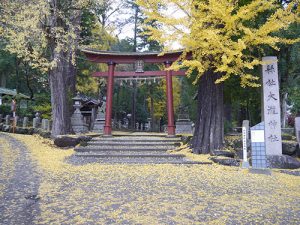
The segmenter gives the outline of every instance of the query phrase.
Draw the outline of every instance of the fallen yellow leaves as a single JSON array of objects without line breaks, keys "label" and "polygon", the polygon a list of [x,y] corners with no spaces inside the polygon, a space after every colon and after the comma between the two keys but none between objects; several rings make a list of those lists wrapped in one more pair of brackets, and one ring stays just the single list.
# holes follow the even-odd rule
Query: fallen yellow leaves
[{"label": "fallen yellow leaves", "polygon": [[[33,159],[37,162],[44,175],[39,188],[39,194],[41,198],[39,202],[41,214],[36,220],[36,224],[241,224],[248,223],[253,224],[257,223],[276,224],[280,223],[299,224],[300,189],[300,177],[283,174],[273,170],[271,176],[249,173],[242,169],[217,165],[117,165],[92,164],[77,166],[66,163],[64,159],[74,153],[72,149],[67,150],[54,147],[51,142],[35,136],[11,135],[24,142],[30,151]],[[192,156],[200,158],[202,162],[208,156]],[[186,147],[181,151],[189,151]]]},{"label": "fallen yellow leaves", "polygon": [[10,181],[9,180],[13,177],[15,166],[14,168],[15,161],[17,157],[17,152],[12,151],[11,146],[10,146],[8,141],[3,138],[0,138],[0,154],[1,164],[0,177],[0,181],[2,181],[4,182],[0,182],[0,197],[4,196],[3,195],[3,192],[8,184],[9,183],[4,181]]},{"label": "fallen yellow leaves", "polygon": [[210,155],[208,154],[194,154],[193,155],[191,147],[190,149],[187,144],[182,144],[181,142],[181,146],[177,149],[172,150],[168,151],[171,152],[173,154],[183,154],[189,159],[193,161],[200,162],[211,162],[213,161],[209,160]]}]

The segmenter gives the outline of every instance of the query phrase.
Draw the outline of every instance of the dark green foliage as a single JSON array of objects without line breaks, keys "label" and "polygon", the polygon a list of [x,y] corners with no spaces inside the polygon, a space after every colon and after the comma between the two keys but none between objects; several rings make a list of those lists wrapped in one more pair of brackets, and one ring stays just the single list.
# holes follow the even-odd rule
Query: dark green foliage
[{"label": "dark green foliage", "polygon": [[11,113],[11,109],[9,105],[0,105],[0,115],[1,113],[4,117],[4,115],[9,115]]},{"label": "dark green foliage", "polygon": [[81,32],[80,36],[82,40],[81,44],[87,45],[93,42],[92,38],[93,32],[92,30],[95,26],[96,19],[95,15],[88,10],[84,9],[82,13],[81,24]]}]

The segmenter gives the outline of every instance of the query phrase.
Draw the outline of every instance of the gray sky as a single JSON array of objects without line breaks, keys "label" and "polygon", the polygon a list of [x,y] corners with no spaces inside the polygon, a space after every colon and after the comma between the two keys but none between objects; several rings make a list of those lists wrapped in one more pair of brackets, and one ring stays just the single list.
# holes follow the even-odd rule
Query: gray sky
[{"label": "gray sky", "polygon": [[[113,33],[113,34],[118,36],[120,38],[118,39],[123,39],[127,37],[132,38],[133,38],[134,34],[134,24],[131,23],[121,27],[117,27]],[[124,9],[124,8],[119,11],[118,11],[111,16],[110,20],[114,25],[117,20],[125,21],[130,18],[133,14],[133,11],[130,9]],[[165,13],[166,15],[176,17],[182,17],[186,15],[180,10],[174,6],[170,5]],[[182,48],[178,42],[174,42],[173,41],[172,46],[173,49],[177,49]],[[121,0],[115,0],[112,6],[113,10],[119,5],[120,5]],[[170,32],[167,28],[163,28],[166,29],[166,32]]]}]

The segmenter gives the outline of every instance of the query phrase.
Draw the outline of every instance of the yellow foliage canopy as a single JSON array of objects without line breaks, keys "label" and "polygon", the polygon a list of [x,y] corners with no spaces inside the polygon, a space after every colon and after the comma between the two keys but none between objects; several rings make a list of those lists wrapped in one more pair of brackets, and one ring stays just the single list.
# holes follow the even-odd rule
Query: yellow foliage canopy
[{"label": "yellow foliage canopy", "polygon": [[[280,6],[276,0],[254,0],[245,6],[240,6],[236,0],[173,0],[167,1],[161,0],[136,0],[148,17],[148,20],[154,20],[161,24],[160,28],[152,27],[147,27],[149,31],[148,33],[153,40],[157,40],[165,45],[165,51],[170,50],[172,43],[176,42],[185,49],[181,59],[182,64],[173,64],[172,69],[177,70],[184,67],[188,67],[189,74],[196,70],[199,74],[194,81],[195,85],[206,70],[213,69],[215,73],[219,73],[223,76],[215,82],[220,83],[233,76],[239,76],[241,80],[241,87],[250,86],[254,87],[259,86],[257,83],[258,77],[252,75],[249,71],[262,63],[260,59],[253,55],[254,50],[262,51],[264,46],[269,46],[277,50],[279,43],[291,44],[300,40],[291,40],[278,36],[276,32],[286,29],[292,24],[299,21],[299,6],[295,9],[296,4],[300,0],[295,0],[286,7]],[[192,59],[186,59],[186,53],[192,53]],[[263,13],[264,21],[257,20]]]},{"label": "yellow foliage canopy", "polygon": [[[166,98],[164,97],[160,99],[155,99],[154,104],[154,117],[157,119],[163,117],[166,112]],[[174,108],[177,109],[178,109],[180,104],[181,86],[180,80],[178,78],[174,78],[172,79],[173,91],[173,100]],[[162,79],[161,83],[158,87],[159,90],[162,90],[162,93],[166,93],[166,83],[165,79]],[[147,99],[149,110],[151,107],[151,97],[148,97]]]},{"label": "yellow foliage canopy", "polygon": [[[75,65],[75,54],[78,44],[79,39],[78,35],[81,28],[79,24],[74,22],[76,18],[80,18],[81,11],[90,5],[91,1],[87,0],[70,1],[68,4],[57,4],[56,1],[32,0],[20,0],[16,1],[10,0],[2,0],[0,10],[0,37],[6,41],[6,50],[20,58],[26,62],[33,68],[37,69],[45,73],[56,67],[59,61],[63,60],[60,53],[67,54],[71,52],[71,62]],[[92,0],[97,3],[101,4],[103,0]]]}]

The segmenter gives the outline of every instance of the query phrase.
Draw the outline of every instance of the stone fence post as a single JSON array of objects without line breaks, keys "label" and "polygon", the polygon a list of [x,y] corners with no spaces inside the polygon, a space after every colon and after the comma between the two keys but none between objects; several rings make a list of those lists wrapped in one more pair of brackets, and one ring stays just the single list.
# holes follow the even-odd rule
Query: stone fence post
[{"label": "stone fence post", "polygon": [[42,119],[42,129],[46,131],[49,131],[50,130],[49,121],[48,119]]},{"label": "stone fence post", "polygon": [[24,129],[25,128],[29,125],[28,124],[29,118],[28,117],[24,117],[23,120],[23,125],[22,123]]}]

